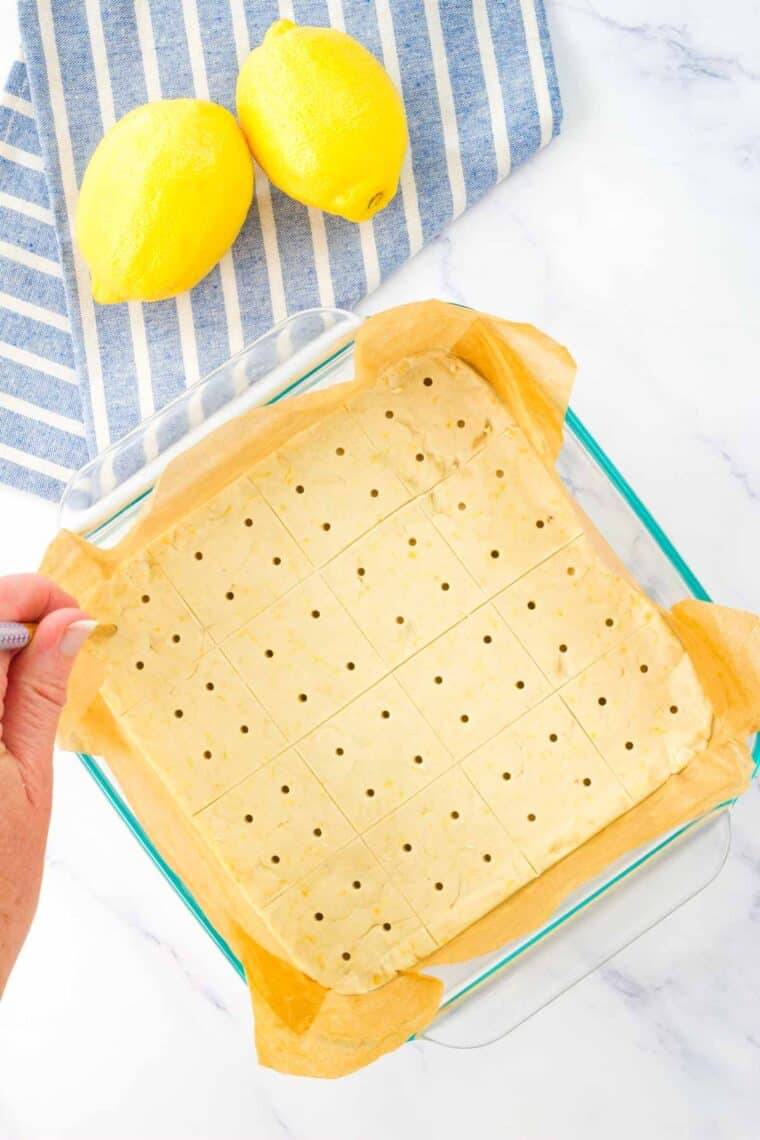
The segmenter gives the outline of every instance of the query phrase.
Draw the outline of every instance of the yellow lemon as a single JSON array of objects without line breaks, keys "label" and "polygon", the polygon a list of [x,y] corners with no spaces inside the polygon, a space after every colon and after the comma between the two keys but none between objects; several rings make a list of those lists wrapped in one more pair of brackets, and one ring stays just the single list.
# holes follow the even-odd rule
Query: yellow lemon
[{"label": "yellow lemon", "polygon": [[231,246],[245,219],[253,195],[253,167],[245,139],[233,115],[221,106],[193,98],[152,102],[130,111],[106,133],[92,156],[83,179],[77,212],[76,233],[79,248],[91,271],[93,297],[102,303],[161,300],[185,291],[202,279]]},{"label": "yellow lemon", "polygon": [[299,201],[356,222],[366,220],[388,203],[396,192],[407,141],[406,121],[402,100],[385,70],[360,43],[340,31],[318,27],[299,27],[284,18],[273,23],[260,46],[252,51],[241,69],[237,86],[237,105],[240,121],[255,159],[277,187]]}]

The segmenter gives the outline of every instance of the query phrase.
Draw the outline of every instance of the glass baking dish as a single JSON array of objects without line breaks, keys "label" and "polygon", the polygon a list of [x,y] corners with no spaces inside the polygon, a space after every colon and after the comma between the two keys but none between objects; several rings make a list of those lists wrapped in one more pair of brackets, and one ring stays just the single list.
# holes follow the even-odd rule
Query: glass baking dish
[{"label": "glass baking dish", "polygon": [[[476,1047],[499,1038],[596,968],[708,884],[719,873],[730,848],[730,803],[723,804],[706,815],[624,856],[565,901],[544,927],[489,954],[460,965],[430,969],[445,982],[439,1015],[423,1034],[424,1038],[458,1048]],[[101,546],[110,546],[130,527],[168,461],[225,422],[253,407],[351,378],[353,374],[353,336],[361,321],[341,310],[313,309],[294,315],[274,328],[84,467],[70,482],[60,506],[60,523]],[[653,518],[572,410],[568,410],[564,442],[558,466],[561,479],[653,600],[666,607],[687,596],[709,600],[705,590]],[[81,760],[148,855],[241,976],[242,965],[170,866],[165,862],[129,807],[104,759],[80,753]],[[760,739],[753,740],[755,760],[760,764]]]}]

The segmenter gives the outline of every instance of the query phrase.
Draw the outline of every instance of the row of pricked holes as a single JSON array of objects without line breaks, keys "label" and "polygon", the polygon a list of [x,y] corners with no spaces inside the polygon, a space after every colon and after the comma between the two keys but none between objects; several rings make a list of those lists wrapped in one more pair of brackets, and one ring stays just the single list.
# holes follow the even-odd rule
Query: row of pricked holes
[{"label": "row of pricked holes", "polygon": [[[490,552],[490,557],[495,560],[501,557],[500,549],[494,548]],[[363,566],[358,566],[356,572],[358,576],[362,578],[366,576],[366,568]],[[417,539],[412,536],[407,540],[407,544],[411,547],[417,546]],[[441,583],[441,589],[446,591],[450,588],[448,581]],[[535,525],[541,529],[545,524],[543,520],[538,519]],[[466,510],[466,504],[461,501],[458,505],[459,510]],[[529,603],[529,608],[535,608],[535,603]]]},{"label": "row of pricked holes", "polygon": [[[459,720],[464,724],[469,723],[469,714],[462,713]],[[606,706],[607,698],[601,695],[598,699],[598,704],[602,707]],[[678,714],[678,705],[670,705],[669,710],[672,715]],[[631,741],[625,741],[626,750],[633,750],[635,744]],[[526,685],[521,679],[515,682],[517,689],[523,689]],[[433,680],[437,684],[443,684],[443,676],[436,675]],[[178,708],[174,712],[175,717],[180,718],[184,715],[183,710]],[[488,644],[492,643],[492,636],[487,634],[483,638],[484,643]],[[312,618],[317,619],[321,616],[319,610],[313,610],[311,614]],[[246,734],[249,730],[248,725],[244,724],[240,726],[241,733]],[[389,710],[383,710],[381,715],[385,720],[391,716]],[[648,671],[647,664],[642,664],[639,670],[645,675]],[[211,691],[215,688],[213,682],[206,682],[206,689]],[[266,649],[265,654],[268,658],[274,656],[274,651]],[[307,694],[301,693],[298,700],[304,701],[308,700]],[[347,662],[347,669],[354,669],[356,665],[352,662]],[[374,789],[367,789],[366,793],[369,797],[374,795]],[[422,763],[422,757],[415,756],[415,763]],[[336,754],[343,755],[343,749],[337,749]],[[556,741],[556,735],[552,734],[549,740]],[[141,669],[142,663],[137,661],[137,667]],[[179,639],[179,634],[174,636]]]},{"label": "row of pricked holes", "polygon": [[[470,719],[468,714],[462,713],[459,720],[464,724],[468,723]],[[606,706],[608,700],[604,697],[600,697],[597,702],[601,707]],[[514,685],[519,689],[523,689],[525,685],[524,681],[518,679]],[[174,716],[180,719],[184,714],[182,709],[175,709]],[[678,706],[672,704],[669,709],[670,713],[674,715],[678,712]],[[437,684],[443,684],[443,676],[436,675],[433,680]],[[244,724],[240,726],[241,733],[246,734],[249,730],[248,726]],[[490,635],[485,635],[483,639],[484,643],[489,643],[493,640]],[[274,656],[274,651],[266,649],[265,654],[268,658]],[[299,695],[299,700],[304,701],[308,700],[307,693]],[[381,715],[385,718],[390,717],[390,712],[385,709]],[[347,668],[353,670],[356,665],[352,662],[347,662]],[[214,686],[212,682],[208,682],[205,687],[209,690],[213,690]],[[632,750],[634,746],[629,740],[626,744],[626,749]],[[422,758],[415,755],[415,762],[422,763]],[[338,756],[343,754],[343,749],[335,749]],[[367,789],[367,795],[374,795],[373,790]],[[641,671],[646,672],[648,667],[642,666]],[[138,662],[138,668],[142,663]],[[315,611],[316,617],[319,614]],[[552,735],[551,739],[556,739]]]},{"label": "row of pricked holes", "polygon": [[[413,758],[415,764],[421,765],[425,762],[421,754],[416,754]],[[375,796],[375,790],[369,786],[364,792],[369,799]],[[338,746],[335,750],[336,755],[342,757],[345,753],[344,747]],[[179,708],[174,710],[175,717],[181,719],[184,715],[184,711]],[[674,716],[679,711],[677,705],[670,705],[669,712]],[[249,730],[248,724],[242,724],[239,731],[243,734],[247,734]],[[625,741],[626,750],[631,751],[634,747],[634,741]],[[464,723],[468,723],[470,718],[467,714],[462,714],[459,719]],[[606,698],[601,697],[597,700],[600,706],[605,706],[607,702]],[[553,733],[549,735],[549,741],[554,742],[559,738]],[[204,753],[204,758],[211,759],[212,753],[208,749]],[[390,711],[384,710],[381,715],[385,718],[390,716]],[[210,690],[214,688],[213,683],[209,682],[205,687]],[[510,779],[510,773],[503,773],[503,779]],[[435,677],[437,683],[441,682],[443,678]],[[518,687],[524,687],[522,682],[517,682]]]},{"label": "row of pricked holes", "polygon": [[[272,564],[279,567],[282,563],[282,558],[276,554],[272,559]],[[202,561],[204,557],[203,551],[195,551],[194,556],[195,560]],[[227,596],[228,600],[232,600],[235,595],[228,593]],[[252,520],[246,520],[246,522],[252,524]]]}]

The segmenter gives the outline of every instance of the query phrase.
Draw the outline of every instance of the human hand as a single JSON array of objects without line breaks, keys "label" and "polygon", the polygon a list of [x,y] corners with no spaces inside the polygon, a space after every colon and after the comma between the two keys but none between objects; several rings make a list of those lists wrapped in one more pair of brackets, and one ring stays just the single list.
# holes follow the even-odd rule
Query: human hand
[{"label": "human hand", "polygon": [[0,616],[4,621],[39,622],[31,645],[16,654],[0,651],[0,996],[30,927],[38,900],[51,807],[53,746],[70,672],[77,652],[95,625],[77,606],[75,600],[52,583],[36,574],[0,578]]}]

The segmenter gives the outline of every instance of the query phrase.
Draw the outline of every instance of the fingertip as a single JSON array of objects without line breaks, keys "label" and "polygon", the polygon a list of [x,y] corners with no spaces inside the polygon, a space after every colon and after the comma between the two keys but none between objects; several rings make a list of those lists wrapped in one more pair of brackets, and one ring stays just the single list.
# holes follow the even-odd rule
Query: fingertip
[{"label": "fingertip", "polygon": [[60,641],[59,650],[63,656],[73,658],[96,628],[98,623],[90,619],[82,619],[73,622],[66,628]]},{"label": "fingertip", "polygon": [[89,616],[83,611],[76,607],[66,607],[54,611],[42,619],[36,629],[31,643],[23,653],[46,654],[50,652],[60,652],[69,657],[75,654],[65,652],[64,645],[68,633],[72,626],[81,622],[89,624]]}]

